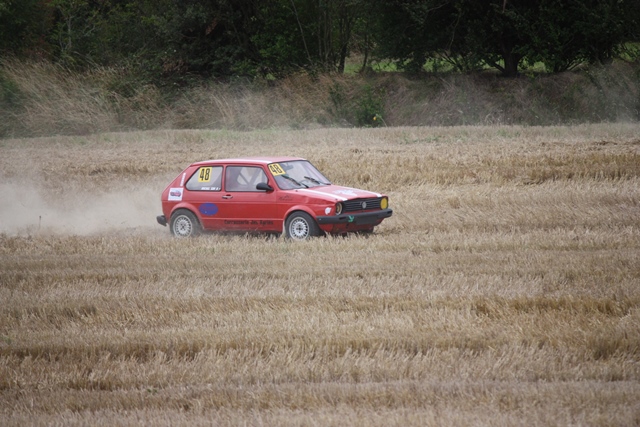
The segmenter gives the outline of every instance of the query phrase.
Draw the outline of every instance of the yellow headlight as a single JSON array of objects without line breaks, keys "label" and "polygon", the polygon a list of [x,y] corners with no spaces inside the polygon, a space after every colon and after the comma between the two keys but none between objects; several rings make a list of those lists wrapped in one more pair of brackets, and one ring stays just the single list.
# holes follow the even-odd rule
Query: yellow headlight
[{"label": "yellow headlight", "polygon": [[335,207],[335,209],[336,215],[340,215],[342,213],[343,207],[342,203],[337,203]]},{"label": "yellow headlight", "polygon": [[381,209],[387,209],[388,207],[388,198],[384,197],[381,200],[380,205]]}]

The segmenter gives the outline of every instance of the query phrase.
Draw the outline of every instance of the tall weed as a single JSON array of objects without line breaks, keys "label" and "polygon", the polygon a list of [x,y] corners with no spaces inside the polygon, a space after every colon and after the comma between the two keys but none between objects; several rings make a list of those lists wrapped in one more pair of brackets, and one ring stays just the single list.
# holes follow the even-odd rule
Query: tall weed
[{"label": "tall weed", "polygon": [[304,129],[322,127],[374,127],[381,124],[391,126],[516,125],[549,125],[597,122],[633,121],[640,119],[640,72],[637,65],[621,61],[610,66],[552,75],[531,73],[514,79],[506,79],[490,72],[472,74],[436,73],[414,77],[393,73],[370,75],[293,75],[277,81],[192,82],[190,86],[160,85],[126,68],[111,69],[97,68],[80,74],[53,64],[5,60],[0,65],[0,112],[4,119],[0,125],[0,137],[41,136],[56,134],[78,135],[112,131],[160,129],[217,129],[248,130],[278,128],[287,129]]}]

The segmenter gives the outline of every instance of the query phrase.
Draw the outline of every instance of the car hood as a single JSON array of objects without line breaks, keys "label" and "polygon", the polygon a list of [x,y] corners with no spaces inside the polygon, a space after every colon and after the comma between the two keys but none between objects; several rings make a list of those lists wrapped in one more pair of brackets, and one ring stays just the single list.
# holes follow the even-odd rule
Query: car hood
[{"label": "car hood", "polygon": [[326,186],[318,186],[306,189],[301,189],[291,190],[293,191],[313,197],[321,198],[328,201],[335,202],[339,202],[353,199],[364,198],[373,198],[382,197],[381,194],[364,190],[353,188],[334,185],[328,185]]}]

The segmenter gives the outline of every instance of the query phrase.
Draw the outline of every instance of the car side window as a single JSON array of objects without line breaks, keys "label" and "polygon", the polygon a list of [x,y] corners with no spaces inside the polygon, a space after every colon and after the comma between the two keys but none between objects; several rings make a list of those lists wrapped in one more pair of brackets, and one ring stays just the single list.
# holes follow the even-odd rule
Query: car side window
[{"label": "car side window", "polygon": [[193,191],[221,191],[222,171],[222,166],[202,166],[191,176],[186,185],[186,189]]},{"label": "car side window", "polygon": [[227,166],[225,174],[225,190],[230,192],[245,191],[243,192],[252,191],[250,192],[261,191],[256,189],[257,184],[261,183],[268,183],[268,179],[263,169],[259,167],[243,166]]}]

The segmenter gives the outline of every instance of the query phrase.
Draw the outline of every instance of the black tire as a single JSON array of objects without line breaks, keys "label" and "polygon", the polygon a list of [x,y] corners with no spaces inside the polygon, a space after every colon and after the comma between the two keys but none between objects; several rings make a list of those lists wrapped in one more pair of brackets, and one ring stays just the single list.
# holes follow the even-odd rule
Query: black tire
[{"label": "black tire", "polygon": [[320,230],[315,220],[308,214],[304,212],[299,211],[291,214],[287,219],[285,225],[285,234],[287,238],[298,241],[302,241],[320,235]]},{"label": "black tire", "polygon": [[200,234],[202,230],[199,222],[195,215],[190,210],[181,209],[174,212],[171,217],[170,224],[170,231],[172,235],[182,238],[190,237],[194,237]]}]

